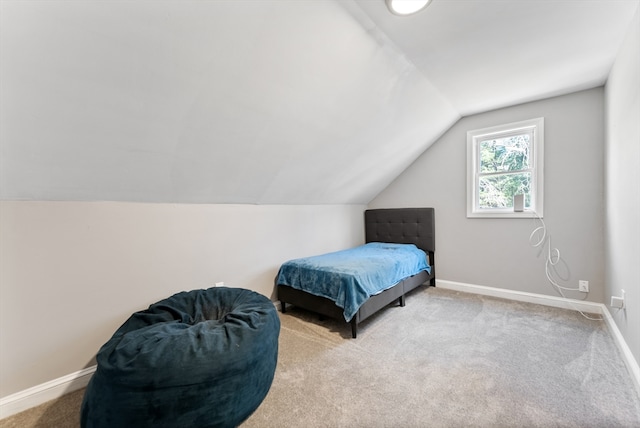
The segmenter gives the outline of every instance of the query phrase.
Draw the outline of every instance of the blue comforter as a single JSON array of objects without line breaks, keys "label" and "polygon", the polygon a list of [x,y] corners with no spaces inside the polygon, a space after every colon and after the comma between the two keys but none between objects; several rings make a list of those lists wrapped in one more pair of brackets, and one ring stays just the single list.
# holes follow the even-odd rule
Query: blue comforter
[{"label": "blue comforter", "polygon": [[390,288],[402,280],[423,271],[431,272],[431,268],[427,262],[426,253],[412,244],[398,244],[373,242],[354,248],[311,257],[302,258],[288,261],[281,266],[276,280],[277,284],[281,284],[332,300],[344,310],[345,321],[350,321],[364,302],[370,297]]}]

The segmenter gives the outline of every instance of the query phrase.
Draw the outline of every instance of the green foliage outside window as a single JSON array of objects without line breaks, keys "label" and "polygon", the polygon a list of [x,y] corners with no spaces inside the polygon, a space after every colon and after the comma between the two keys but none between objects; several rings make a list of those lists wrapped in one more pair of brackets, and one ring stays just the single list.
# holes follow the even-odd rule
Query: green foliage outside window
[{"label": "green foliage outside window", "polygon": [[520,194],[525,194],[525,207],[529,207],[531,199],[531,180],[532,176],[530,159],[531,151],[531,135],[528,133],[509,137],[480,141],[480,148],[479,207],[484,208],[508,208],[513,207],[513,195]]}]

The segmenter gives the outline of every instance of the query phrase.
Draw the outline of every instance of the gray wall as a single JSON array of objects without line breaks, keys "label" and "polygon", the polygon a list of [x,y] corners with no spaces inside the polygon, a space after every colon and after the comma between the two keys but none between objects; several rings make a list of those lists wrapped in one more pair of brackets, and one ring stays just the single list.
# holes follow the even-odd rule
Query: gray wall
[{"label": "gray wall", "polygon": [[640,12],[637,12],[629,34],[618,56],[606,85],[606,111],[607,123],[606,146],[606,242],[606,301],[609,302],[612,295],[620,296],[623,288],[626,292],[626,310],[611,309],[611,313],[636,360],[640,362],[640,33]]},{"label": "gray wall", "polygon": [[[533,219],[466,219],[466,131],[539,117],[545,117],[545,221],[553,246],[560,250],[562,258],[560,273],[567,281],[566,286],[576,287],[579,279],[590,280],[589,301],[602,302],[604,298],[603,166],[604,134],[603,87],[462,118],[386,189],[370,203],[369,207],[435,206],[437,227],[436,244],[437,275],[439,279],[555,296],[559,295],[547,281],[545,274],[545,253],[531,246],[529,240],[530,232],[540,224]],[[581,294],[568,291],[567,297],[580,298]]]},{"label": "gray wall", "polygon": [[221,280],[233,287],[244,287],[274,298],[274,278],[281,263],[289,259],[345,248],[363,242],[363,205],[290,206],[286,205],[196,205],[95,202],[5,202],[0,202],[0,398],[80,370],[95,363],[94,357],[99,348],[132,312],[179,291],[210,287]]}]

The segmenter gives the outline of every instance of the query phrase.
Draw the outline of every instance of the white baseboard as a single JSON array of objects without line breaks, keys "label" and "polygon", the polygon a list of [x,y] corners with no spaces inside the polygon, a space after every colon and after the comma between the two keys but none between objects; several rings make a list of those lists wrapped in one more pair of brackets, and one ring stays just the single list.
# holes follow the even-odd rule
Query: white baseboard
[{"label": "white baseboard", "polygon": [[622,355],[623,360],[629,372],[636,389],[640,396],[640,368],[631,351],[618,328],[606,305],[599,303],[581,301],[553,296],[549,296],[484,286],[437,279],[436,286],[440,288],[475,294],[484,295],[516,301],[525,302],[572,310],[577,310],[588,313],[592,313],[601,315],[612,335],[615,343]]},{"label": "white baseboard", "polygon": [[603,305],[599,303],[588,302],[558,297],[511,290],[484,286],[436,279],[436,286],[441,288],[470,293],[495,297],[511,300],[539,304],[548,306],[581,311],[591,313],[602,314]]},{"label": "white baseboard", "polygon": [[640,395],[640,367],[638,363],[635,359],[624,339],[607,307],[603,305],[604,310],[603,313],[603,317],[611,333],[618,348],[621,353],[634,382],[639,395]]},{"label": "white baseboard", "polygon": [[18,413],[57,398],[86,386],[96,369],[95,365],[85,369],[44,383],[0,399],[0,420]]}]

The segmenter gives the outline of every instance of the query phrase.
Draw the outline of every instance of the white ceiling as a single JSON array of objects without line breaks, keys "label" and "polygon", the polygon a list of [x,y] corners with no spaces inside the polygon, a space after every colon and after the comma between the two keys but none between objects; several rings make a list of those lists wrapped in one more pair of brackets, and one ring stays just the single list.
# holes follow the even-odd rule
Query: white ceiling
[{"label": "white ceiling", "polygon": [[367,13],[378,29],[386,34],[408,58],[457,110],[463,116],[511,105],[594,87],[604,84],[619,47],[640,2],[633,0],[435,0],[425,9],[413,16],[402,17],[389,14],[384,1],[357,0],[358,6]]},{"label": "white ceiling", "polygon": [[7,200],[102,200],[185,203],[266,203],[285,204],[368,203],[461,116],[603,84],[639,1],[438,0],[412,18],[389,15],[382,0],[236,0],[151,2],[138,0],[124,2],[44,0],[2,1],[0,5],[0,198]]}]

